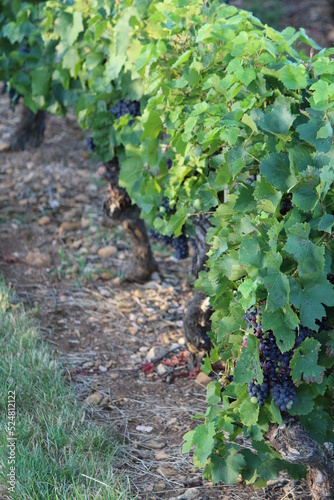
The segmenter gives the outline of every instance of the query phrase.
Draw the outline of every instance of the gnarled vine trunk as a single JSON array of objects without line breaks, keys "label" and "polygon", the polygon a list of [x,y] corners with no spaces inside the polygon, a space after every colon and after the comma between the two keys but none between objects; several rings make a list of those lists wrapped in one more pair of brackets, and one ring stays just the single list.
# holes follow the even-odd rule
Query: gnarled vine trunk
[{"label": "gnarled vine trunk", "polygon": [[293,464],[300,464],[308,467],[308,482],[313,500],[334,499],[334,459],[332,451],[328,450],[322,449],[318,443],[309,436],[301,424],[294,420],[279,427],[273,426],[268,434],[269,440],[273,446],[282,456],[287,461]]},{"label": "gnarled vine trunk", "polygon": [[146,229],[145,223],[140,218],[140,213],[137,206],[131,204],[131,201],[125,189],[121,188],[118,181],[120,167],[116,158],[99,168],[99,173],[109,184],[110,196],[104,201],[104,211],[113,224],[121,224],[129,237],[133,254],[133,258],[127,274],[123,281],[133,281],[143,283],[149,280],[153,272],[158,271],[158,266],[154,259]]},{"label": "gnarled vine trunk", "polygon": [[45,129],[46,113],[43,111],[39,111],[35,114],[28,107],[23,107],[21,118],[19,125],[12,136],[10,142],[10,150],[15,151],[21,151],[27,148],[38,148],[43,141]]},{"label": "gnarled vine trunk", "polygon": [[[188,348],[192,355],[189,363],[195,366],[200,364],[202,358],[205,353],[210,350],[211,344],[210,338],[208,337],[207,333],[211,328],[210,316],[212,311],[209,305],[208,297],[201,291],[196,291],[193,297],[186,303],[183,320],[185,337]],[[200,271],[204,270],[207,258],[207,254],[209,247],[205,241],[207,231],[211,226],[208,216],[201,215],[193,222],[196,230],[196,236],[194,241],[195,253],[193,258],[192,273],[196,279]]]}]

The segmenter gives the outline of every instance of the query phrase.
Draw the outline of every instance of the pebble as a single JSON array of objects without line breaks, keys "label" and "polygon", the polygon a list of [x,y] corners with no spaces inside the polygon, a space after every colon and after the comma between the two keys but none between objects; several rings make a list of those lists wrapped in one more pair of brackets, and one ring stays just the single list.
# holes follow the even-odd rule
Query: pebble
[{"label": "pebble", "polygon": [[48,255],[40,253],[39,251],[33,251],[28,253],[25,259],[25,262],[29,265],[37,268],[50,267],[51,263],[50,258]]},{"label": "pebble", "polygon": [[138,446],[149,449],[158,450],[164,448],[166,445],[165,441],[161,438],[155,437],[153,437],[139,443],[138,442]]},{"label": "pebble", "polygon": [[159,363],[156,369],[158,375],[162,376],[168,372],[168,368],[164,365],[165,364]]},{"label": "pebble", "polygon": [[158,451],[154,453],[154,455],[155,459],[159,461],[162,460],[166,460],[171,458],[171,456],[164,451]]},{"label": "pebble", "polygon": [[98,406],[101,401],[103,397],[99,392],[94,392],[84,400],[83,404],[85,405],[89,405]]},{"label": "pebble", "polygon": [[107,258],[117,254],[118,250],[116,246],[106,246],[108,247],[100,248],[97,253],[102,258]]},{"label": "pebble", "polygon": [[206,386],[212,381],[211,377],[210,377],[203,372],[202,371],[198,373],[195,380],[202,385]]},{"label": "pebble", "polygon": [[176,470],[169,467],[161,466],[159,468],[158,466],[157,472],[161,474],[162,476],[167,477],[173,476],[177,475],[177,471]]},{"label": "pebble", "polygon": [[199,490],[196,488],[190,488],[186,490],[185,491],[185,492],[177,497],[178,500],[189,500],[193,499],[199,494]]},{"label": "pebble", "polygon": [[168,351],[164,348],[160,346],[153,346],[148,352],[146,358],[148,362],[156,361],[157,359],[162,358],[167,355]]},{"label": "pebble", "polygon": [[80,223],[78,222],[68,221],[64,221],[60,226],[58,230],[58,232],[67,231],[72,231],[80,229]]},{"label": "pebble", "polygon": [[38,221],[38,223],[41,227],[42,226],[48,225],[51,221],[50,217],[46,216],[41,217]]}]

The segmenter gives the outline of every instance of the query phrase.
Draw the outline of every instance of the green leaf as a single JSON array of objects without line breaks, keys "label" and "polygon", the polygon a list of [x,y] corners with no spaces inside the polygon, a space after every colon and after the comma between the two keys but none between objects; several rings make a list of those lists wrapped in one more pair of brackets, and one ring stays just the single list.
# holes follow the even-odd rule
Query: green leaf
[{"label": "green leaf", "polygon": [[70,73],[70,75],[74,78],[76,78],[78,74],[80,66],[80,57],[76,48],[72,47],[68,49],[63,58],[62,63],[63,68],[68,69]]},{"label": "green leaf", "polygon": [[182,453],[189,453],[193,445],[193,441],[195,430],[190,430],[192,431],[188,431],[183,437],[183,439],[185,442],[182,447]]},{"label": "green leaf", "polygon": [[314,400],[316,396],[312,390],[312,388],[304,383],[303,383],[298,387],[296,388],[297,400],[296,404],[292,409],[288,410],[290,415],[294,416],[301,415],[306,415],[312,412],[314,408]]},{"label": "green leaf", "polygon": [[172,215],[168,224],[168,230],[170,234],[174,233],[177,236],[179,236],[187,217],[187,209],[186,207],[182,207],[175,212],[176,213]]},{"label": "green leaf", "polygon": [[318,226],[319,231],[323,231],[329,233],[331,233],[334,222],[334,215],[330,214],[325,214],[320,220]]},{"label": "green leaf", "polygon": [[35,96],[40,96],[47,97],[50,90],[50,83],[51,79],[50,68],[46,67],[40,67],[31,72],[32,88],[32,94]]},{"label": "green leaf", "polygon": [[203,468],[205,465],[207,460],[213,451],[214,445],[215,428],[213,423],[209,421],[208,425],[204,424],[199,425],[195,430],[193,437],[193,442],[196,446],[194,456],[198,462]]},{"label": "green leaf", "polygon": [[242,349],[240,357],[238,358],[234,372],[234,383],[239,384],[244,384],[248,383],[255,378],[261,385],[263,381],[263,375],[260,364],[258,348],[259,342],[254,335],[249,335],[247,338],[247,349]]},{"label": "green leaf", "polygon": [[207,390],[207,401],[209,405],[213,404],[217,404],[221,402],[221,386],[219,382],[215,381],[208,383]]},{"label": "green leaf", "polygon": [[277,341],[277,345],[282,353],[289,351],[294,347],[295,339],[295,329],[298,325],[299,321],[298,317],[290,308],[286,308],[286,312],[281,309],[278,309],[272,312],[265,309],[262,314],[263,331],[272,330]]},{"label": "green leaf", "polygon": [[302,89],[306,87],[308,82],[307,75],[307,70],[303,64],[295,65],[297,64],[291,64],[289,65],[285,65],[279,73],[279,79],[283,82],[287,89],[292,90]]},{"label": "green leaf", "polygon": [[299,385],[302,379],[307,383],[321,383],[324,373],[324,368],[317,365],[320,347],[320,343],[316,339],[310,338],[306,338],[301,345],[301,346],[296,349],[290,363],[291,375],[295,384]]},{"label": "green leaf", "polygon": [[282,249],[296,259],[299,265],[298,267],[299,275],[317,273],[315,272],[323,273],[325,263],[324,254],[324,247],[315,245],[316,244],[309,240],[310,227],[308,223],[301,224],[297,223],[288,229],[288,236],[286,244]]},{"label": "green leaf", "polygon": [[303,276],[299,279],[294,278],[290,278],[290,299],[292,304],[296,307],[300,309],[300,319],[303,325],[317,331],[319,327],[315,324],[315,320],[326,316],[326,311],[324,305],[330,306],[334,306],[334,292],[333,287],[325,277],[317,273],[310,276]]},{"label": "green leaf", "polygon": [[316,150],[322,152],[326,153],[330,151],[332,143],[332,134],[324,138],[319,138],[318,135],[319,130],[323,129],[324,123],[322,119],[316,118],[312,118],[306,123],[298,126],[296,130],[299,134],[301,139],[307,142],[316,148]]},{"label": "green leaf", "polygon": [[288,300],[289,294],[289,284],[287,276],[280,272],[279,267],[274,267],[269,264],[268,267],[268,274],[264,279],[264,283],[268,292],[268,296],[267,307],[269,311],[274,311],[277,309],[283,309],[286,304]]},{"label": "green leaf", "polygon": [[303,211],[312,211],[319,199],[319,196],[317,191],[317,187],[320,181],[319,175],[314,171],[313,172],[309,167],[308,170],[300,174],[298,181],[291,191],[293,194],[293,204],[295,205]]},{"label": "green leaf", "polygon": [[241,470],[246,464],[245,459],[241,453],[238,446],[234,444],[226,444],[224,457],[220,457],[216,454],[212,456],[211,460],[212,464],[212,480],[214,484],[221,482],[225,484],[233,484],[237,482],[238,477]]},{"label": "green leaf", "polygon": [[294,174],[291,170],[289,159],[288,155],[284,153],[271,153],[266,159],[261,162],[260,166],[260,170],[262,174],[269,183],[275,188],[284,192],[288,191],[296,182],[296,178]]},{"label": "green leaf", "polygon": [[162,122],[159,114],[155,111],[150,111],[146,118],[143,122],[143,133],[141,137],[141,141],[147,138],[157,138],[159,135],[162,128]]},{"label": "green leaf", "polygon": [[283,96],[279,96],[273,105],[267,107],[265,111],[259,121],[259,126],[264,130],[273,134],[278,135],[287,135],[295,119],[290,110],[290,103],[288,99]]},{"label": "green leaf", "polygon": [[176,61],[172,66],[173,69],[177,67],[187,61],[190,57],[192,53],[192,50],[188,49],[190,50],[185,51]]},{"label": "green leaf", "polygon": [[241,421],[244,425],[249,426],[253,425],[257,423],[260,409],[258,405],[259,404],[253,404],[248,397],[241,405],[240,408],[240,417]]}]

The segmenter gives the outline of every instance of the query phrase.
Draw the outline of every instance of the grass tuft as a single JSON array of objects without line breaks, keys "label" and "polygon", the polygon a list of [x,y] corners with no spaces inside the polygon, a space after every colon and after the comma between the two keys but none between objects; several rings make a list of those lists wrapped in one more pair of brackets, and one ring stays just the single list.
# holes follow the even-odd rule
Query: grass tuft
[{"label": "grass tuft", "polygon": [[[54,359],[48,349],[40,340],[38,330],[32,318],[20,307],[11,305],[11,291],[0,280],[0,350],[1,354],[0,373],[0,415],[1,429],[6,431],[0,433],[0,490],[7,489],[7,497],[16,500],[56,500],[60,499],[73,500],[79,499],[128,500],[132,498],[128,484],[124,484],[120,478],[114,475],[112,465],[115,460],[116,443],[106,427],[98,426],[92,422],[84,420],[83,410],[75,400],[71,387],[65,383],[63,370],[60,363]],[[15,391],[15,420],[9,418],[12,407],[8,406],[8,391]],[[10,476],[10,460],[15,451],[15,488],[11,489]],[[13,429],[12,421],[15,421],[15,447],[9,448],[9,429]]]}]

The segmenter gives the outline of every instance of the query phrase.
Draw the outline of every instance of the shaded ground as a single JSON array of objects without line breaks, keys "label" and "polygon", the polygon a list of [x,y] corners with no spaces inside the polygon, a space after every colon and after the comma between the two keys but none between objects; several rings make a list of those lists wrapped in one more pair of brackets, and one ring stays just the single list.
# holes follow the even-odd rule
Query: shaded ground
[{"label": "shaded ground", "polygon": [[[131,257],[130,246],[121,228],[111,229],[103,216],[101,207],[106,188],[96,175],[96,165],[85,152],[85,138],[74,119],[48,118],[45,142],[38,150],[10,153],[5,151],[5,146],[20,116],[19,109],[14,113],[9,109],[6,96],[1,96],[0,105],[0,271],[13,286],[20,300],[35,311],[41,322],[43,337],[63,359],[67,368],[66,379],[72,382],[78,396],[83,402],[89,395],[94,405],[87,408],[87,413],[111,426],[125,445],[118,468],[128,475],[134,492],[141,499],[297,499],[308,499],[305,483],[295,483],[283,477],[269,485],[265,492],[243,485],[214,487],[201,479],[201,472],[192,467],[191,457],[181,455],[182,435],[194,425],[190,417],[205,410],[205,381],[200,382],[189,369],[182,328],[183,306],[191,294],[190,260],[177,264],[166,250],[155,247],[160,272],[146,285],[119,285]],[[280,1],[278,15],[284,14],[287,23],[308,28],[308,33],[321,45],[332,45],[334,34],[328,2],[323,0],[317,2],[296,0],[292,2]],[[147,354],[153,346],[160,359],[152,364],[148,363]],[[262,4],[276,17],[277,1]],[[252,0],[235,0],[234,4],[251,9]]]}]

